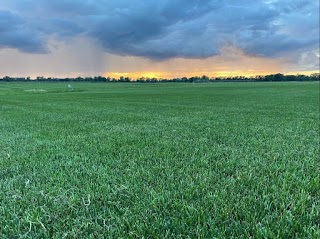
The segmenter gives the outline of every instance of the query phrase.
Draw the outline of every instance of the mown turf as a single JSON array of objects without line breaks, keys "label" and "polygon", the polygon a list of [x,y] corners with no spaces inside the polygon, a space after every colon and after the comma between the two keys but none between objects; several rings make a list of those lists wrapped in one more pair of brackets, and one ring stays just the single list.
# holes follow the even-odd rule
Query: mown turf
[{"label": "mown turf", "polygon": [[320,238],[320,232],[319,90],[319,83],[232,83],[198,84],[116,84],[73,83],[74,92],[67,92],[67,84],[55,83],[0,84],[0,238]]}]

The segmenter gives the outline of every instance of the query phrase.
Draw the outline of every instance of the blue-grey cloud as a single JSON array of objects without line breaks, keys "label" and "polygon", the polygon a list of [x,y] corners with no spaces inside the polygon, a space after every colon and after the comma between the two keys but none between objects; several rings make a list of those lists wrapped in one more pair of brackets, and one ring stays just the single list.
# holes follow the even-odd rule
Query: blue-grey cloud
[{"label": "blue-grey cloud", "polygon": [[54,36],[63,39],[80,35],[90,37],[100,44],[106,52],[122,55],[142,56],[152,59],[164,59],[177,57],[192,58],[204,58],[219,54],[222,46],[231,45],[242,49],[246,54],[273,57],[279,56],[285,52],[319,47],[319,2],[312,0],[232,0],[228,1],[208,0],[142,0],[138,1],[126,0],[86,0],[82,1],[74,0],[13,0],[0,4],[0,8],[8,10],[0,12],[0,47],[8,47],[30,52],[39,52],[44,51],[47,37]]},{"label": "blue-grey cloud", "polygon": [[0,48],[16,48],[24,52],[30,52],[43,53],[47,51],[45,44],[41,39],[39,34],[35,33],[34,29],[28,27],[25,22],[23,18],[19,16],[8,11],[0,11]]}]

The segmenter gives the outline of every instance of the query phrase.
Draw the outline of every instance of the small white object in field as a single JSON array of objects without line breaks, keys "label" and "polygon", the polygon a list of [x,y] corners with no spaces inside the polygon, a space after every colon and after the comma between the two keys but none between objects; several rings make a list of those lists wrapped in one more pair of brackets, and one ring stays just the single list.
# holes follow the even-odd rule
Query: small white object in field
[{"label": "small white object in field", "polygon": [[32,89],[28,90],[23,90],[26,92],[45,92],[48,90],[38,89]]},{"label": "small white object in field", "polygon": [[68,91],[72,91],[73,89],[71,85],[69,83],[68,87]]}]

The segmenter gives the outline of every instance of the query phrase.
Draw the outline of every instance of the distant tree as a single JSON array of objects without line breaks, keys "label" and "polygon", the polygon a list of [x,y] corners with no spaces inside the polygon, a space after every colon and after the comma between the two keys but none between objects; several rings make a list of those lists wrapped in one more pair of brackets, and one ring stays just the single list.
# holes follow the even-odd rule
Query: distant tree
[{"label": "distant tree", "polygon": [[182,77],[181,80],[181,82],[188,82],[188,78],[184,77]]},{"label": "distant tree", "polygon": [[314,73],[310,75],[310,80],[314,80],[319,81],[320,79],[320,73]]},{"label": "distant tree", "polygon": [[144,81],[146,80],[145,77],[139,77],[136,81],[140,83],[146,82]]},{"label": "distant tree", "polygon": [[274,75],[274,80],[277,81],[283,81],[284,79],[284,75],[280,73],[278,73]]},{"label": "distant tree", "polygon": [[267,75],[264,77],[264,81],[273,81],[274,80],[274,76],[272,75]]},{"label": "distant tree", "polygon": [[45,78],[42,76],[37,76],[36,79],[38,81],[43,81]]},{"label": "distant tree", "polygon": [[4,79],[2,80],[7,81],[13,81],[15,79],[10,77],[11,76],[6,76],[2,78]]},{"label": "distant tree", "polygon": [[97,76],[96,78],[95,76],[93,80],[96,82],[106,82],[107,80],[105,77],[101,76]]},{"label": "distant tree", "polygon": [[204,74],[201,78],[201,82],[208,82],[209,81],[209,77],[205,75]]},{"label": "distant tree", "polygon": [[314,77],[320,78],[318,77],[320,77],[320,73],[313,73],[309,76]]}]

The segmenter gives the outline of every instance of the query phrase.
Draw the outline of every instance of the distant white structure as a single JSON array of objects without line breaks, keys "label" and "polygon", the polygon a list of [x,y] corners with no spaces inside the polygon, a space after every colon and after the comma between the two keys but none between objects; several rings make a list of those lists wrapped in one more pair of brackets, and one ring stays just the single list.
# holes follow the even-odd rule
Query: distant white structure
[{"label": "distant white structure", "polygon": [[71,85],[69,83],[68,87],[68,91],[72,91],[73,89]]}]

